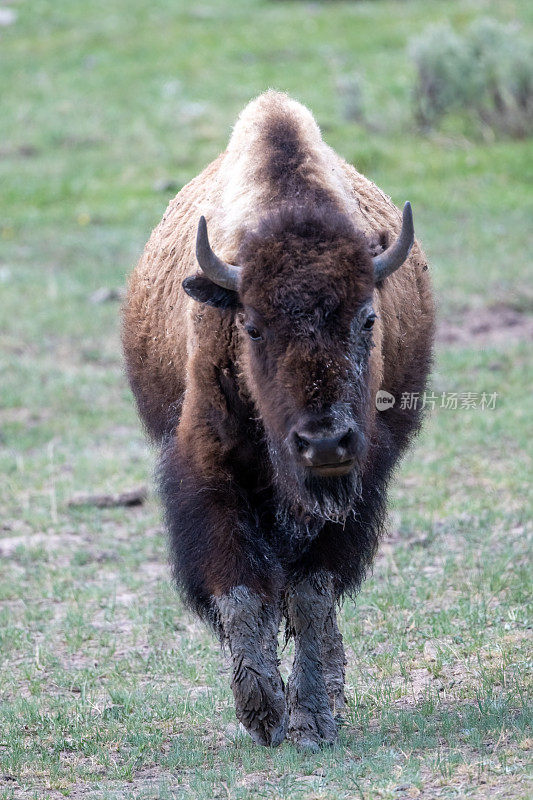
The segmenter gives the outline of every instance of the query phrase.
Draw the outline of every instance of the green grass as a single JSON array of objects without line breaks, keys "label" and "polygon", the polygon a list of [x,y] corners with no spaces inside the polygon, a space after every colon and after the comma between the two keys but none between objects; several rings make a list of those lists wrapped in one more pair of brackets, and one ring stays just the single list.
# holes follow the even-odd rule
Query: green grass
[{"label": "green grass", "polygon": [[[100,286],[120,287],[172,193],[154,188],[166,180],[182,186],[223,148],[236,115],[249,98],[271,85],[289,92],[313,108],[327,141],[395,198],[413,201],[417,230],[430,258],[443,326],[498,302],[524,312],[531,308],[531,141],[467,141],[459,128],[422,139],[408,119],[413,71],[406,54],[407,40],[438,19],[462,28],[483,13],[533,30],[533,7],[524,0],[444,2],[307,2],[203,0],[197,5],[176,0],[35,1],[15,3],[17,22],[0,30],[0,470],[0,800],[15,798],[317,798],[526,798],[532,741],[528,662],[530,637],[530,482],[531,378],[528,345],[519,335],[477,336],[469,346],[439,346],[433,380],[434,392],[498,392],[495,410],[435,409],[392,488],[390,537],[356,603],[346,602],[341,622],[348,652],[348,713],[338,749],[302,757],[287,744],[273,752],[255,747],[236,727],[227,672],[215,641],[181,606],[169,581],[164,534],[156,501],[131,509],[70,508],[67,501],[76,491],[116,491],[148,481],[153,464],[122,372],[116,303],[93,304],[89,297]],[[356,70],[363,74],[370,126],[343,121],[337,81]],[[282,655],[285,674],[290,663],[290,648]]]}]

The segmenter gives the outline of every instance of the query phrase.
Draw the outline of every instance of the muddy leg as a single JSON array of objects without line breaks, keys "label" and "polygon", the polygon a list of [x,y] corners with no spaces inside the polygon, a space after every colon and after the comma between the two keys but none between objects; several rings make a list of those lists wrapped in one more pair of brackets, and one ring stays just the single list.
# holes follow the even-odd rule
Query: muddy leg
[{"label": "muddy leg", "polygon": [[345,698],[344,691],[346,659],[343,644],[343,640],[337,624],[335,605],[333,603],[326,618],[322,640],[321,654],[326,688],[332,712],[334,716],[342,713],[345,708]]},{"label": "muddy leg", "polygon": [[[330,578],[322,573],[296,583],[286,594],[286,604],[289,626],[295,638],[295,655],[292,672],[288,682],[289,726],[288,736],[300,749],[315,751],[323,744],[333,744],[337,737],[337,726],[332,713],[322,658],[323,651],[329,659],[330,654],[338,656],[338,647],[332,647],[324,641],[324,632],[332,630],[331,615],[334,611],[334,594]],[[338,680],[344,666],[341,659],[341,667],[335,669],[333,662],[328,661],[328,673],[335,679],[331,686],[338,694]]]},{"label": "muddy leg", "polygon": [[276,747],[285,739],[287,726],[287,712],[282,680],[277,666],[277,636],[280,620],[280,612],[277,607],[264,605],[258,595],[240,585],[229,594],[215,599],[216,605],[224,636],[229,646],[233,665],[232,688],[235,700],[237,717],[257,744]]}]

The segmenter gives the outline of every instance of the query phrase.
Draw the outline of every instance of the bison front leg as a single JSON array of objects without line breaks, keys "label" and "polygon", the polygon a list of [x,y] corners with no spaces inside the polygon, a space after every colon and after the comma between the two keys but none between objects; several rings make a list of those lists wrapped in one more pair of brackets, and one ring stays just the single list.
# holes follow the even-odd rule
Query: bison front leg
[{"label": "bison front leg", "polygon": [[237,717],[257,744],[275,747],[285,739],[287,728],[287,714],[283,683],[278,669],[277,654],[277,637],[280,620],[280,612],[277,606],[264,604],[259,596],[245,587],[235,587],[229,594],[214,599],[224,638],[228,643],[231,655],[233,672],[231,684],[235,700]]},{"label": "bison front leg", "polygon": [[331,694],[333,703],[338,702],[343,692],[344,655],[335,617],[335,601],[331,578],[322,573],[303,580],[292,586],[286,595],[286,606],[289,628],[295,639],[295,654],[292,672],[288,681],[289,737],[300,749],[316,751],[320,745],[333,744],[337,737],[337,725],[333,716],[329,694]]},{"label": "bison front leg", "polygon": [[321,643],[321,653],[325,683],[331,709],[334,715],[342,714],[346,704],[344,690],[346,660],[342,637],[337,624],[335,603],[333,602],[326,618]]}]

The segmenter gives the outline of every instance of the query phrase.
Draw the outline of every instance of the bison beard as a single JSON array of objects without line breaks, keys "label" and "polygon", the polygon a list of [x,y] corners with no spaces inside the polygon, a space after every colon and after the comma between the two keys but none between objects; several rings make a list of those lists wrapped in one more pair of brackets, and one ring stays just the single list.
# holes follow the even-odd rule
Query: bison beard
[{"label": "bison beard", "polygon": [[361,495],[361,480],[359,474],[354,470],[347,475],[317,478],[310,473],[302,474],[303,470],[292,469],[284,459],[277,465],[272,447],[269,450],[276,473],[274,490],[276,526],[279,532],[278,540],[281,551],[294,553],[309,545],[318,534],[326,522],[344,524]]},{"label": "bison beard", "polygon": [[[245,108],[226,151],[178,193],[152,236],[131,279],[124,311],[123,342],[128,375],[145,428],[161,447],[159,481],[170,541],[174,577],[188,606],[210,623],[230,653],[236,713],[256,743],[275,747],[286,737],[306,751],[336,742],[336,714],[344,704],[344,649],[335,616],[341,598],[356,591],[373,562],[385,519],[387,481],[420,423],[420,409],[397,405],[379,413],[372,399],[380,388],[398,397],[423,394],[431,361],[434,313],[426,260],[414,236],[412,212],[407,202],[402,216],[385,195],[326,146],[309,111],[283,95],[268,91]],[[285,687],[278,670],[277,635],[282,619],[296,646],[292,673]],[[336,463],[338,476],[319,476],[313,469],[329,472]],[[353,461],[351,473],[339,474]]]}]

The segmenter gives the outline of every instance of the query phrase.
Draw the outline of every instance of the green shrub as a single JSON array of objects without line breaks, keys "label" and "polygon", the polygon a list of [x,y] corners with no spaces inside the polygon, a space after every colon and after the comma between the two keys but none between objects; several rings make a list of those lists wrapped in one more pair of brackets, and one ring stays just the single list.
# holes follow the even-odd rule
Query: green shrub
[{"label": "green shrub", "polygon": [[463,35],[456,34],[448,25],[432,26],[410,43],[410,53],[417,68],[417,81],[415,89],[415,111],[418,122],[425,127],[436,126],[445,114],[455,111],[465,111],[487,127],[513,136],[522,137],[530,134],[533,127],[533,47],[518,36],[514,26],[505,26],[485,17],[474,22]]}]

